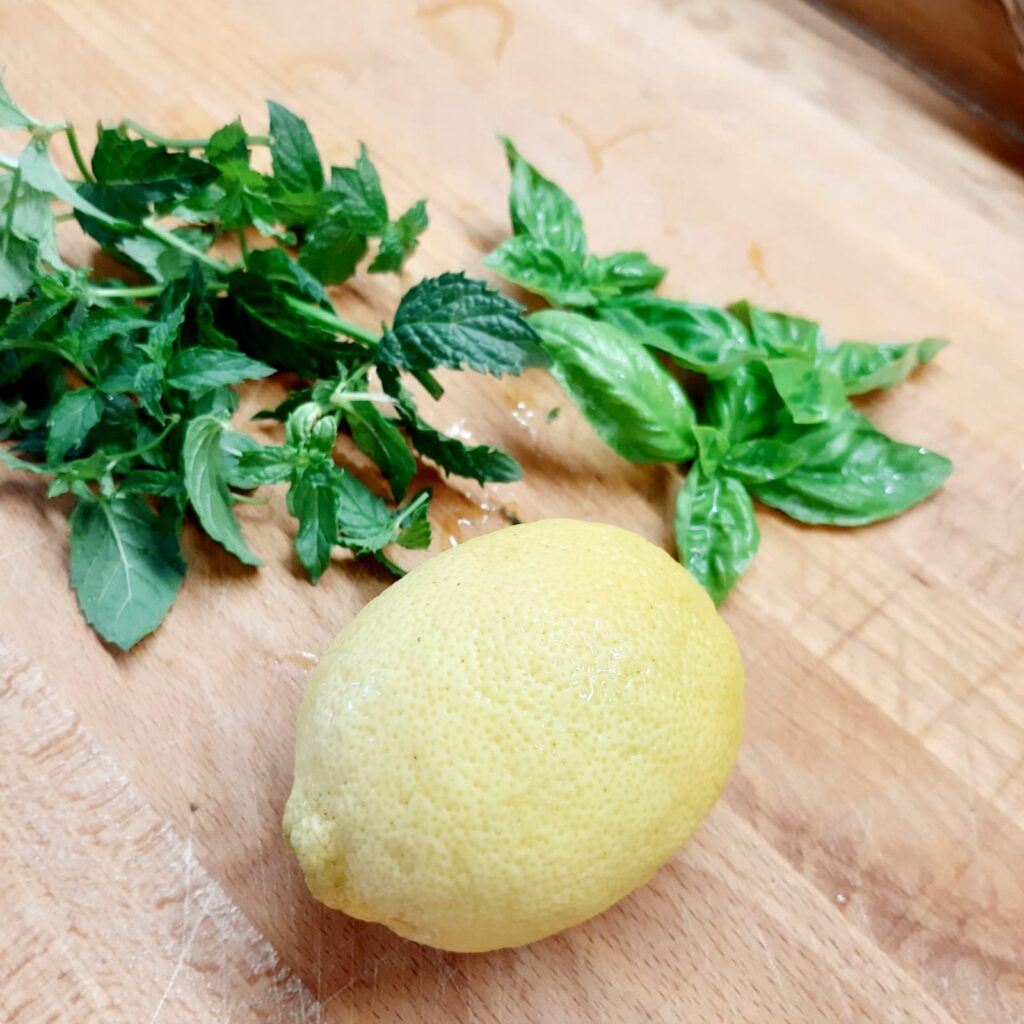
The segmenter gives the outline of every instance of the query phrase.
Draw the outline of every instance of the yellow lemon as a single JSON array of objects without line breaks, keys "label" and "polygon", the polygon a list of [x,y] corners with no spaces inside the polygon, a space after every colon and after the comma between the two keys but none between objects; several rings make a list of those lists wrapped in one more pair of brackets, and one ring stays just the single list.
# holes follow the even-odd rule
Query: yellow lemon
[{"label": "yellow lemon", "polygon": [[382,922],[404,937],[453,951],[481,951],[531,942],[596,915],[649,878],[690,836],[720,794],[735,758],[742,731],[743,672],[735,641],[704,591],[672,557],[635,534],[615,527],[569,520],[546,520],[482,536],[428,561],[369,603],[339,634],[312,675],[299,713],[294,786],[285,812],[284,829],[316,898],[359,919]]}]

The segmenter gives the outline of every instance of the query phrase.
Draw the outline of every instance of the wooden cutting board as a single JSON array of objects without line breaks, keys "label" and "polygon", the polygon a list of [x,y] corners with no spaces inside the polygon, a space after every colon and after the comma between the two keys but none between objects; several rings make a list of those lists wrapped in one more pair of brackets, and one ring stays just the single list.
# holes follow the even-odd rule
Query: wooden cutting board
[{"label": "wooden cutting board", "polygon": [[[888,340],[946,333],[956,344],[905,386],[865,403],[886,430],[952,455],[957,471],[938,497],[895,522],[855,531],[801,528],[764,511],[759,559],[725,608],[748,665],[748,732],[729,790],[692,842],[643,889],[591,923],[525,949],[462,957],[420,947],[314,904],[280,838],[279,819],[290,781],[293,714],[315,651],[388,581],[375,569],[343,561],[313,590],[296,570],[282,501],[241,510],[246,534],[267,568],[247,571],[194,531],[185,538],[190,572],[180,600],[162,630],[127,656],[107,650],[83,624],[66,581],[66,509],[32,479],[0,474],[0,1019],[12,1022],[627,1022],[1024,1021],[1024,429],[1024,185],[998,158],[1012,155],[922,85],[798,3],[754,1],[349,0],[345,3],[23,1],[0,10],[0,53],[12,91],[34,112],[88,123],[129,113],[171,134],[202,134],[240,113],[255,128],[268,95],[307,115],[326,156],[342,163],[366,140],[397,202],[428,196],[433,224],[407,278],[458,267],[480,273],[480,256],[504,235],[507,176],[494,134],[504,130],[580,201],[597,251],[641,247],[671,268],[666,292],[716,302],[741,297],[821,318],[833,336]],[[525,482],[486,489],[438,482],[437,550],[516,516],[572,515],[623,523],[667,547],[675,471],[629,467],[606,450],[541,372],[514,381],[455,380],[434,419],[510,449],[526,466]],[[403,284],[362,277],[338,297],[350,316],[371,324],[388,314]]]}]

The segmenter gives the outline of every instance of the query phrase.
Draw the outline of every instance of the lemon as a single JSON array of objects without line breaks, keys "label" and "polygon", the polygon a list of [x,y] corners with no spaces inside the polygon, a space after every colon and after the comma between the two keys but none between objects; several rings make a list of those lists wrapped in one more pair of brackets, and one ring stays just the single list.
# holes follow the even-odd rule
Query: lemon
[{"label": "lemon", "polygon": [[649,878],[690,836],[721,792],[736,755],[742,731],[743,671],[734,639],[703,590],[673,558],[637,535],[615,527],[569,520],[546,520],[485,535],[428,561],[372,601],[341,631],[313,673],[299,713],[294,783],[283,825],[315,897],[360,919],[381,922],[407,938],[451,951],[481,951],[531,942],[596,915]]}]

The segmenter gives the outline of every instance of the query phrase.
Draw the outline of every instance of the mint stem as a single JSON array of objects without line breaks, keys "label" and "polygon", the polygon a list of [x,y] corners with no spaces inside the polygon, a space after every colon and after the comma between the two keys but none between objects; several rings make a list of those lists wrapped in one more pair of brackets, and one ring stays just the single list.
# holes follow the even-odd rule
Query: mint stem
[{"label": "mint stem", "polygon": [[152,220],[144,220],[141,226],[145,233],[156,239],[185,253],[219,273],[224,274],[230,272],[231,268],[228,264],[209,256],[201,250],[193,246],[170,231],[161,227]]},{"label": "mint stem", "polygon": [[[125,118],[118,123],[118,131],[130,130],[145,140],[164,147],[184,150],[205,148],[210,141],[209,137],[203,138],[174,138],[161,135],[150,130],[133,119]],[[263,135],[246,135],[245,142],[247,146],[269,146],[270,142],[269,136]]]},{"label": "mint stem", "polygon": [[71,123],[67,121],[64,130],[72,155],[79,170],[86,181],[91,183],[95,183],[95,179],[84,159],[79,146],[75,129]]},{"label": "mint stem", "polygon": [[313,303],[304,301],[286,294],[283,299],[288,306],[310,319],[315,320],[365,345],[375,348],[382,338],[379,334],[357,326],[340,318],[337,314]]}]

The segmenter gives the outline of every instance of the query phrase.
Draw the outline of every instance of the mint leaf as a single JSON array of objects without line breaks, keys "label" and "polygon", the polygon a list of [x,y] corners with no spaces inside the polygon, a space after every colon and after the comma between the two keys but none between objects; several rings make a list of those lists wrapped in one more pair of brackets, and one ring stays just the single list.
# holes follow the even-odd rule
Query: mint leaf
[{"label": "mint leaf", "polygon": [[[4,231],[9,222],[11,236],[35,247],[40,258],[52,267],[62,269],[66,268],[56,249],[56,224],[49,196],[21,182],[15,194],[16,177],[12,174],[0,175],[0,231]],[[3,254],[3,243],[0,241],[0,258]]]},{"label": "mint leaf", "polygon": [[582,264],[586,251],[586,237],[581,216],[575,204],[561,188],[545,177],[523,158],[510,140],[502,136],[501,141],[504,146],[512,176],[509,203],[514,235],[524,235],[550,248],[562,251]]},{"label": "mint leaf", "polygon": [[156,628],[167,614],[179,590],[185,571],[174,524],[152,512],[140,496],[115,494],[111,497],[80,501],[70,517],[70,579],[85,618],[105,640],[126,651]]},{"label": "mint leaf", "polygon": [[241,482],[236,485],[246,489],[261,484],[274,484],[284,482],[292,476],[296,462],[295,453],[281,446],[258,445],[254,448],[240,452],[238,456],[236,472]]},{"label": "mint leaf", "polygon": [[62,176],[53,163],[45,142],[35,139],[24,149],[19,157],[19,164],[23,180],[33,188],[68,203],[77,211],[87,215],[107,226],[120,230],[130,226],[96,206],[85,198]]},{"label": "mint leaf", "polygon": [[338,542],[359,554],[378,552],[396,542],[408,547],[425,547],[429,542],[429,525],[424,530],[426,507],[430,497],[430,491],[419,492],[404,508],[392,511],[383,500],[375,495],[351,474],[343,472],[338,487],[339,500],[338,515]]},{"label": "mint leaf", "polygon": [[366,236],[354,231],[345,219],[335,212],[312,224],[299,253],[300,265],[325,284],[338,284],[350,278],[367,251]]},{"label": "mint leaf", "polygon": [[891,387],[905,379],[917,366],[925,364],[949,344],[947,340],[936,338],[927,338],[919,342],[879,344],[853,341],[844,341],[835,346],[828,346],[820,357],[822,365],[840,377],[847,395],[862,394],[878,389]]},{"label": "mint leaf", "polygon": [[53,407],[47,422],[48,434],[46,444],[46,457],[48,462],[56,464],[62,461],[69,450],[82,444],[89,432],[100,421],[105,401],[104,396],[92,388],[87,387],[65,393]]},{"label": "mint leaf", "polygon": [[633,462],[685,461],[694,455],[694,411],[679,385],[643,346],[611,325],[593,321],[579,314],[551,310],[531,314],[530,323],[535,327],[552,362],[551,372],[605,442],[618,453]]},{"label": "mint leaf", "polygon": [[93,173],[101,190],[99,194],[123,202],[151,203],[186,195],[197,191],[217,177],[217,169],[209,163],[179,151],[172,152],[164,147],[152,145],[140,139],[130,139],[111,129],[100,129],[91,162]]},{"label": "mint leaf", "polygon": [[228,487],[227,468],[221,446],[225,425],[220,419],[208,415],[198,417],[190,421],[186,429],[182,451],[182,469],[189,500],[207,534],[245,564],[256,566],[263,564],[247,545],[232,507],[231,494]]},{"label": "mint leaf", "polygon": [[[294,480],[288,492],[287,500],[290,513],[298,520],[299,525],[294,541],[294,545],[297,556],[309,575],[311,582],[315,584],[329,565],[332,551],[337,539],[340,498],[338,482],[324,473],[303,473]],[[344,471],[337,469],[338,476]]]},{"label": "mint leaf", "polygon": [[371,263],[369,269],[369,273],[401,272],[405,260],[417,249],[419,237],[427,228],[429,223],[425,201],[420,200],[396,220],[387,225],[381,237],[378,254]]},{"label": "mint leaf", "polygon": [[37,256],[37,247],[33,244],[11,236],[0,250],[0,300],[15,301],[27,295],[33,287]]},{"label": "mint leaf", "polygon": [[15,104],[4,84],[2,76],[0,77],[0,129],[25,130],[33,127],[39,123]]},{"label": "mint leaf", "polygon": [[416,471],[416,464],[407,442],[393,422],[385,417],[373,403],[366,401],[350,401],[342,409],[342,413],[351,430],[353,439],[359,449],[369,456],[378,466],[389,484],[396,500],[402,500]]},{"label": "mint leaf", "polygon": [[280,104],[268,100],[271,140],[270,151],[275,178],[287,189],[294,192],[318,192],[324,184],[322,163],[311,134],[305,121]]},{"label": "mint leaf", "polygon": [[894,516],[932,494],[949,476],[952,466],[947,458],[926,449],[896,442],[877,430],[866,418],[850,408],[826,423],[810,426],[789,425],[773,435],[772,440],[791,447],[803,457],[800,464],[779,479],[751,486],[755,498],[803,522],[844,526],[862,525]]},{"label": "mint leaf", "polygon": [[505,373],[517,374],[530,367],[546,365],[547,361],[535,332],[521,316],[522,307],[489,288],[484,282],[468,279],[461,273],[446,273],[439,277],[426,279],[405,293],[395,314],[393,325],[383,336],[379,350],[380,359],[389,364],[414,371],[431,369],[441,366],[457,369],[464,364],[477,371],[500,376]]},{"label": "mint leaf", "polygon": [[715,379],[724,377],[758,356],[747,327],[738,319],[725,311],[708,305],[678,301],[651,295],[638,295],[599,306],[595,313],[599,318],[615,325],[647,346],[669,354],[680,366]]},{"label": "mint leaf", "polygon": [[685,567],[707,591],[716,605],[720,605],[758,551],[760,536],[750,498],[744,486],[729,474],[718,474],[709,478],[699,466],[690,469],[685,485],[678,495],[674,524],[679,555]]},{"label": "mint leaf", "polygon": [[842,380],[829,369],[818,367],[799,358],[768,359],[763,365],[794,422],[800,424],[819,423],[828,420],[843,410],[847,405]]},{"label": "mint leaf", "polygon": [[220,386],[237,384],[243,381],[260,379],[273,374],[273,366],[252,359],[239,352],[214,348],[194,347],[185,349],[172,358],[166,368],[165,379],[167,386],[195,394],[200,394]]},{"label": "mint leaf", "polygon": [[365,234],[380,234],[386,229],[388,222],[388,209],[377,170],[368,155],[365,145],[360,144],[360,150],[354,167],[332,167],[329,187],[336,199],[336,209],[344,221],[352,230]]},{"label": "mint leaf", "polygon": [[482,485],[491,482],[509,482],[521,479],[523,475],[522,467],[514,458],[503,451],[486,445],[469,445],[457,438],[443,433],[427,423],[416,414],[404,412],[403,422],[413,444],[421,455],[432,460],[447,474],[473,479]]}]

